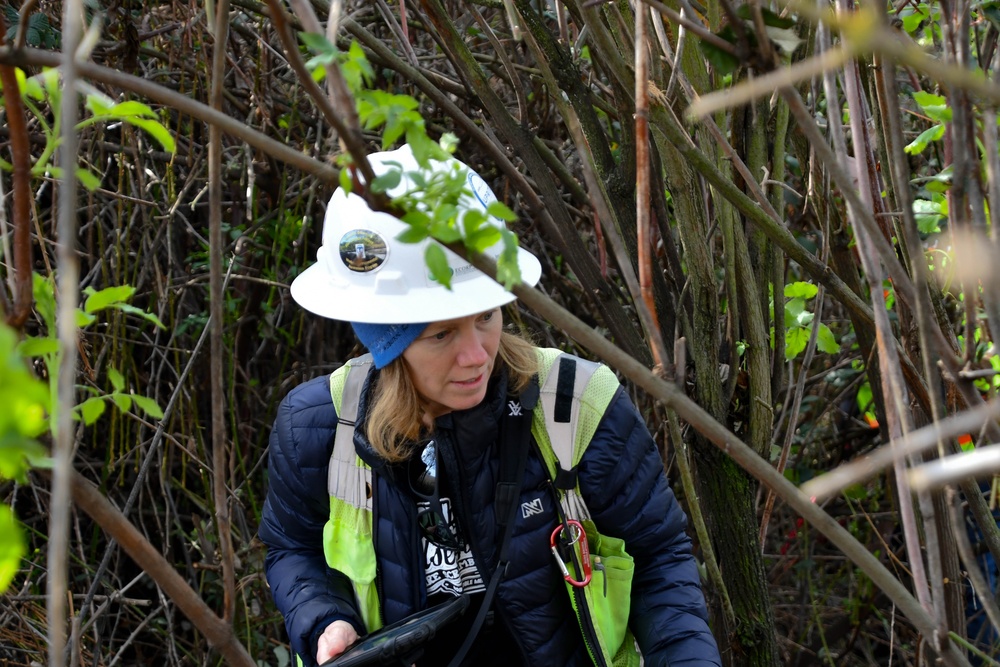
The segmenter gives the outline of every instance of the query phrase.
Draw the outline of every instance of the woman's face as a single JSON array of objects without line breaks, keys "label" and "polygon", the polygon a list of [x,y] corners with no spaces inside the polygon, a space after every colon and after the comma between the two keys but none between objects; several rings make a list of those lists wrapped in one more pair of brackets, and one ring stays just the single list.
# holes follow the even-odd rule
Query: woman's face
[{"label": "woman's face", "polygon": [[502,313],[498,308],[486,312],[457,319],[431,323],[415,341],[409,345],[402,355],[412,382],[426,405],[428,416],[432,419],[452,411],[467,409],[478,405],[484,398],[497,354],[502,328]]}]

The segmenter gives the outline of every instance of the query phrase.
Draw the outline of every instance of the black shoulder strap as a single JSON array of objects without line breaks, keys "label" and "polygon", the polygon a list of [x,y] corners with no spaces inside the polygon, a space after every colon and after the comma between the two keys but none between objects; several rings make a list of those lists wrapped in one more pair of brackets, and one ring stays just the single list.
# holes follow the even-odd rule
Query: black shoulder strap
[{"label": "black shoulder strap", "polygon": [[537,402],[539,394],[537,379],[533,379],[517,400],[508,403],[509,414],[500,421],[500,479],[497,485],[495,505],[497,523],[503,527],[503,533],[497,566],[491,578],[478,613],[464,642],[450,663],[449,667],[458,667],[470,649],[485,620],[500,582],[505,575],[508,564],[508,554],[519,495],[531,439],[530,430],[533,410]]}]

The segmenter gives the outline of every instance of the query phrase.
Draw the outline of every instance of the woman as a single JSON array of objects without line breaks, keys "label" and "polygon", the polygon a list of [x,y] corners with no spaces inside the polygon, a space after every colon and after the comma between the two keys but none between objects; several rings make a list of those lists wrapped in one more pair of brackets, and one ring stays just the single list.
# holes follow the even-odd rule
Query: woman
[{"label": "woman", "polygon": [[[448,252],[454,283],[449,291],[428,277],[422,244],[399,244],[394,238],[407,227],[392,216],[370,211],[360,197],[337,190],[328,207],[318,261],[294,281],[291,294],[300,305],[321,316],[349,321],[372,358],[296,388],[281,404],[270,443],[270,486],[259,535],[268,547],[266,574],[295,652],[305,666],[320,663],[340,654],[360,636],[460,594],[470,600],[469,611],[409,658],[419,665],[562,665],[637,664],[636,642],[647,665],[721,665],[710,630],[696,567],[685,531],[686,519],[669,488],[657,450],[638,413],[609,370],[592,364],[593,378],[571,400],[581,423],[575,465],[552,462],[556,427],[531,410],[539,389],[563,383],[552,368],[557,351],[541,350],[503,330],[501,307],[515,298],[463,260]],[[378,175],[401,165],[405,173],[419,168],[407,147],[369,158]],[[459,209],[484,211],[496,196],[470,169],[467,196]],[[610,554],[585,552],[622,544],[633,573],[623,585]],[[541,273],[537,260],[522,248],[518,256],[523,281],[534,286]],[[578,492],[590,520],[575,524],[562,501]],[[453,160],[431,165],[434,173],[466,168]],[[604,616],[620,616],[620,629],[608,633]],[[413,186],[405,176],[393,196]]]}]

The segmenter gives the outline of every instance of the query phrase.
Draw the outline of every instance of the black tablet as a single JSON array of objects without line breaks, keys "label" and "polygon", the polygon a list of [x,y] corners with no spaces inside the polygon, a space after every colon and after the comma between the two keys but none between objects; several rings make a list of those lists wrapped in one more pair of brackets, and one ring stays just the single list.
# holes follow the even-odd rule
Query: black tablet
[{"label": "black tablet", "polygon": [[439,630],[463,614],[469,605],[468,595],[462,595],[449,601],[424,610],[402,620],[384,627],[360,639],[343,653],[320,666],[322,667],[365,667],[387,664],[401,659],[413,650],[431,640]]}]

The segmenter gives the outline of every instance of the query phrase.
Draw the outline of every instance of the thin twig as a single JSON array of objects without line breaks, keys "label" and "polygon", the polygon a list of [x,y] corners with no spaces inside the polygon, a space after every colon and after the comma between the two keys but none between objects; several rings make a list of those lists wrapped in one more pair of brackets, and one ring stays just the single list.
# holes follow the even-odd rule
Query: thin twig
[{"label": "thin twig", "polygon": [[[7,278],[11,281],[13,302],[10,312],[6,314],[7,325],[19,330],[23,327],[31,312],[33,302],[30,227],[30,202],[32,197],[30,183],[31,160],[25,111],[15,71],[11,65],[0,65],[0,79],[4,92],[4,110],[9,130],[12,170],[13,249],[12,266]],[[7,29],[2,16],[0,16],[0,46],[4,45],[4,35]],[[0,198],[0,206],[4,205]]]},{"label": "thin twig", "polygon": [[650,141],[649,132],[648,53],[649,45],[647,41],[647,19],[644,11],[636,11],[634,40],[635,86],[635,142],[636,164],[636,218],[640,298],[644,305],[650,321],[647,333],[654,365],[662,370],[668,359],[657,316],[652,284],[653,267],[651,253],[652,243],[650,237],[651,178],[649,148]]},{"label": "thin twig", "polygon": [[[407,27],[405,23],[405,0],[400,0],[400,7],[401,21],[397,22],[385,0],[376,0],[376,7],[380,14],[399,44],[409,63],[415,67],[419,66],[419,62],[412,46],[409,41],[407,34]],[[470,5],[470,9],[474,6]]]},{"label": "thin twig", "polygon": [[[591,204],[604,237],[610,244],[621,274],[638,313],[640,321],[650,341],[658,331],[652,315],[642,297],[640,284],[617,226],[617,218],[608,204],[607,194],[595,167],[593,154],[574,107],[556,95],[554,100],[558,107],[571,137],[581,159],[581,167]],[[556,86],[554,77],[530,29],[522,34],[525,43],[532,51],[542,69],[543,76],[550,86]]]},{"label": "thin twig", "polygon": [[[867,173],[867,147],[864,142],[866,116],[862,101],[856,66],[851,60],[844,67],[845,88],[854,148],[855,181],[860,191],[858,202],[849,201],[848,214],[855,232],[859,254],[869,288],[876,324],[876,341],[888,432],[894,440],[914,429],[906,407],[908,403],[898,361],[900,353],[891,342],[894,338],[885,303],[880,262],[889,265],[883,249],[876,249],[874,241],[886,241],[869,212],[873,198],[872,186]],[[940,648],[939,628],[942,618],[943,600],[931,595],[923,558],[916,514],[906,475],[906,457],[898,457],[893,461],[897,485],[901,523],[910,558],[913,582],[918,599],[927,611],[934,614],[936,629],[931,637],[936,649]],[[929,564],[935,574],[940,573],[939,560],[928,554]],[[936,537],[933,522],[928,518],[923,527],[930,531],[929,542]],[[843,15],[851,11],[845,0],[838,0],[838,9]],[[922,497],[921,508],[925,514],[932,510]],[[914,305],[915,295],[911,293],[909,303]],[[849,156],[841,155],[842,161]],[[891,259],[898,263],[894,254]]]},{"label": "thin twig", "polygon": [[[209,240],[210,270],[210,315],[211,319],[210,346],[211,433],[212,451],[212,482],[215,520],[217,526],[223,585],[223,622],[231,623],[235,610],[235,579],[229,505],[225,479],[229,446],[226,435],[225,353],[223,338],[225,326],[222,259],[224,251],[222,229],[222,132],[213,124],[209,129],[208,155],[210,220]],[[229,0],[218,0],[215,26],[210,103],[217,111],[222,112],[222,92],[225,79],[226,52],[229,30]]]},{"label": "thin twig", "polygon": [[927,462],[910,470],[908,477],[912,488],[917,491],[926,491],[940,489],[966,479],[986,479],[1000,471],[1000,443],[984,446],[979,446],[968,452],[962,452]]},{"label": "thin twig", "polygon": [[518,121],[522,123],[526,122],[528,109],[523,89],[520,84],[520,79],[509,58],[503,46],[488,23],[475,5],[470,3],[467,8],[492,46],[496,54],[499,58],[510,79],[517,103],[518,111]]},{"label": "thin twig", "polygon": [[75,405],[77,346],[76,308],[79,297],[79,259],[76,251],[77,235],[77,185],[76,170],[79,139],[75,127],[78,116],[78,100],[75,93],[79,67],[75,56],[83,31],[83,3],[79,0],[67,0],[63,8],[61,68],[64,92],[59,110],[62,132],[58,162],[63,174],[59,188],[58,229],[57,321],[59,353],[57,402],[53,421],[55,425],[52,476],[52,493],[49,522],[47,596],[49,662],[50,667],[63,667],[67,658],[65,651],[67,638],[66,629],[71,482],[73,471],[74,434],[73,409]]}]

